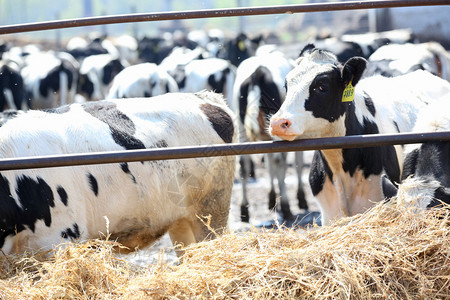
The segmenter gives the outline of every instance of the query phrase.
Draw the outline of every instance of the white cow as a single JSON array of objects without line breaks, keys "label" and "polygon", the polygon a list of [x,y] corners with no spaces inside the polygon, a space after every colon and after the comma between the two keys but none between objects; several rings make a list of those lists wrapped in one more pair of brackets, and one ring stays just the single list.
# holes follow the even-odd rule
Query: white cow
[{"label": "white cow", "polygon": [[171,92],[178,92],[178,86],[176,82],[165,70],[153,63],[142,63],[126,67],[115,76],[106,98],[121,98],[144,97],[150,97],[160,95]]},{"label": "white cow", "polygon": [[[116,240],[132,250],[144,247],[168,232],[174,244],[188,244],[211,237],[211,229],[220,233],[227,225],[234,174],[235,159],[231,156],[206,158],[105,164],[70,167],[5,171],[0,173],[0,245],[3,252],[8,253],[50,248],[66,240],[83,240],[100,237],[109,232],[112,240]],[[221,144],[234,142],[236,138],[232,120],[233,116],[220,95],[205,92],[196,94],[173,93],[151,98],[116,99],[82,103],[45,111],[30,111],[12,116],[0,128],[0,157],[5,158],[153,148]],[[211,216],[210,228],[204,225],[202,218]]]},{"label": "white cow", "polygon": [[[418,71],[402,76],[391,78],[376,76],[360,80],[366,66],[366,60],[359,57],[351,58],[342,67],[332,53],[316,49],[310,44],[303,50],[295,68],[287,76],[287,92],[286,99],[278,112],[272,116],[270,123],[270,133],[285,140],[383,133],[391,133],[409,131],[413,128],[417,115],[426,104],[439,96],[450,92],[450,83],[425,71]],[[384,199],[381,180],[382,174],[386,174],[391,181],[399,182],[401,177],[402,161],[402,150],[400,146],[381,146],[369,148],[339,149],[315,151],[310,174],[310,183],[313,194],[317,199],[321,209],[323,224],[329,224],[331,220],[344,216],[348,216],[363,212],[376,202]]]},{"label": "white cow", "polygon": [[428,71],[433,74],[450,81],[450,56],[442,45],[436,42],[426,42],[428,43],[414,44],[410,43],[402,44],[391,44],[383,46],[376,50],[369,58],[369,65],[364,75],[368,76],[379,74],[392,77],[414,71],[420,69]]}]

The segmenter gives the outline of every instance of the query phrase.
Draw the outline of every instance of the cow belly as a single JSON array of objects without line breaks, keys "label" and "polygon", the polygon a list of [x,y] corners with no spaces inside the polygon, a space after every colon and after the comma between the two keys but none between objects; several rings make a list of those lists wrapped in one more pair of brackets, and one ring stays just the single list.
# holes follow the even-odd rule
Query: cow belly
[{"label": "cow belly", "polygon": [[362,171],[358,169],[352,177],[346,175],[339,177],[332,182],[328,176],[325,179],[322,190],[316,196],[319,205],[321,210],[323,225],[328,225],[334,220],[344,217],[362,213],[383,199],[381,188],[381,177],[378,175],[372,175],[365,179]]},{"label": "cow belly", "polygon": [[355,182],[351,200],[349,203],[349,215],[353,215],[365,212],[365,211],[384,198],[381,187],[381,177],[378,175],[371,175],[365,179],[361,171],[357,171],[355,175]]}]

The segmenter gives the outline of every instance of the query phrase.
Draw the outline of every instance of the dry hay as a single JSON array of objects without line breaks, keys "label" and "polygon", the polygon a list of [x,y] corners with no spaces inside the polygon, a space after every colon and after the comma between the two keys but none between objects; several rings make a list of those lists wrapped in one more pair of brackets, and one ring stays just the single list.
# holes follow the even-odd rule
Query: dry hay
[{"label": "dry hay", "polygon": [[380,204],[362,215],[344,219],[337,223],[324,228],[316,227],[305,231],[286,229],[259,231],[255,230],[245,233],[228,233],[212,241],[199,243],[188,247],[182,263],[175,265],[160,263],[144,268],[134,267],[112,254],[113,242],[98,241],[58,248],[51,259],[43,259],[39,256],[27,255],[20,257],[4,256],[1,261],[0,296],[6,299],[45,299],[54,298],[77,299],[174,299],[211,298],[226,299],[230,298],[245,299],[283,298],[324,299],[450,299],[450,263],[449,208],[418,211],[398,199],[388,204]]}]

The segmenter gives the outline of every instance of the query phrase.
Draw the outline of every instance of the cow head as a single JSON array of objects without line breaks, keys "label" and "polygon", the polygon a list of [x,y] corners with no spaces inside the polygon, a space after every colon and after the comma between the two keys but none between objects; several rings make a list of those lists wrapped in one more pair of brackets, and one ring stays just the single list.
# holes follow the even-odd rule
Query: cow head
[{"label": "cow head", "polygon": [[344,117],[347,110],[354,103],[342,101],[343,92],[350,83],[355,87],[360,79],[367,63],[365,59],[360,57],[354,57],[350,59],[342,66],[338,61],[335,55],[330,52],[317,49],[312,45],[307,45],[301,53],[296,66],[286,77],[286,87],[287,91],[286,98],[278,112],[271,117],[269,133],[287,141],[302,138],[313,138],[318,137],[341,136],[345,134]]}]

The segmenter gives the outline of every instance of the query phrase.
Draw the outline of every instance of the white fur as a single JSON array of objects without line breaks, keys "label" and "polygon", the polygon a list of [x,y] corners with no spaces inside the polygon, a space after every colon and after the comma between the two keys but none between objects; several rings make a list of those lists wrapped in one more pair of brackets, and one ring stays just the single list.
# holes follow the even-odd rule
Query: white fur
[{"label": "white fur", "polygon": [[174,79],[164,70],[153,63],[143,63],[134,65],[125,68],[114,77],[111,87],[108,92],[107,99],[118,98],[123,98],[144,97],[146,93],[152,96],[162,95],[166,93],[165,85],[168,84],[169,92],[178,92],[178,86]]}]

